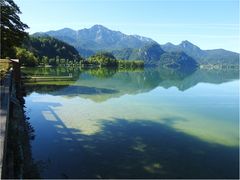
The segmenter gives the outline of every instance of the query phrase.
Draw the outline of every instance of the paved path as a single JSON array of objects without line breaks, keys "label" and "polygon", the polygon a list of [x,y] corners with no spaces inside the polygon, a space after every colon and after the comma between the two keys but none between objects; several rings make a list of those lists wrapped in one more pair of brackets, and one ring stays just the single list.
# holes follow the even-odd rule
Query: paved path
[{"label": "paved path", "polygon": [[8,74],[5,78],[1,86],[0,87],[0,180],[2,176],[3,163],[4,153],[4,149],[6,145],[6,137],[7,133],[6,128],[7,130],[7,124],[9,108],[10,90],[11,81],[10,74]]}]

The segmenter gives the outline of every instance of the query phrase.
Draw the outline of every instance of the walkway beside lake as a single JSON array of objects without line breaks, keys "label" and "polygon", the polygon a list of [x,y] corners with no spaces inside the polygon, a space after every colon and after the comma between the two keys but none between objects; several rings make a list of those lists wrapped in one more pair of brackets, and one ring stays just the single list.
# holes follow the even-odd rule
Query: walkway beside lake
[{"label": "walkway beside lake", "polygon": [[2,176],[3,170],[3,166],[5,154],[6,153],[5,150],[7,142],[7,124],[9,117],[9,108],[10,100],[11,82],[11,73],[8,73],[5,77],[0,87],[0,98],[1,102],[0,107],[0,179]]}]

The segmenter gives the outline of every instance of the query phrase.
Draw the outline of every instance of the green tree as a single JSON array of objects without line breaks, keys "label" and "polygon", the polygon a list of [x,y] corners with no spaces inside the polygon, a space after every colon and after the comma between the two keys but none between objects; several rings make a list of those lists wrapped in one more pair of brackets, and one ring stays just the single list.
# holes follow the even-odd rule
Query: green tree
[{"label": "green tree", "polygon": [[47,56],[43,56],[42,59],[42,63],[45,65],[49,63],[48,61],[49,61]]},{"label": "green tree", "polygon": [[16,48],[16,56],[20,61],[22,65],[29,66],[36,66],[38,63],[37,59],[32,52],[29,51],[23,48]]},{"label": "green tree", "polygon": [[29,27],[21,21],[18,15],[19,14],[21,14],[19,7],[15,4],[13,0],[0,0],[0,4],[1,14],[0,18],[1,30],[1,57],[4,58],[7,56],[12,57],[14,57],[15,53],[14,52],[14,47],[16,46],[20,46],[24,38],[27,37],[27,33],[23,31]]},{"label": "green tree", "polygon": [[108,67],[113,66],[111,67],[117,66],[117,61],[115,57],[110,53],[106,52],[100,52],[98,53],[97,53],[94,55],[90,57],[89,58],[88,63],[95,65],[97,65],[101,67],[105,67],[110,66]]}]

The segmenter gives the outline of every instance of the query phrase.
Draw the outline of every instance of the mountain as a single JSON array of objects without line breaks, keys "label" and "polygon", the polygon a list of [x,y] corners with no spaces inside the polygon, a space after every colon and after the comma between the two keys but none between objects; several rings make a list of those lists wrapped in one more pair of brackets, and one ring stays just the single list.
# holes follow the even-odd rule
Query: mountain
[{"label": "mountain", "polygon": [[176,46],[170,43],[168,43],[164,45],[161,46],[164,51],[169,52],[179,52],[183,51],[184,52],[195,59],[199,59],[204,56],[206,55],[206,53],[198,47],[190,42],[186,40],[184,41],[183,41],[178,45],[176,45]]},{"label": "mountain", "polygon": [[68,28],[65,28],[60,30],[54,31],[50,31],[43,33],[36,33],[32,35],[37,36],[45,34],[54,37],[67,43],[73,46],[78,50],[80,54],[86,57],[87,57],[93,54],[98,51],[114,50],[118,49],[129,48],[140,48],[150,43],[156,42],[152,40],[152,39],[136,35],[127,35],[122,33],[118,31],[113,31],[101,25],[95,25],[88,29],[85,29],[87,28],[80,30],[76,31]]},{"label": "mountain", "polygon": [[237,53],[221,49],[207,50],[203,50],[201,49],[197,46],[188,41],[184,40],[186,41],[182,41],[179,45],[175,45],[170,43],[166,43],[165,45],[161,45],[161,47],[164,51],[169,52],[183,52],[185,53],[196,60],[199,64],[226,64],[239,65],[239,54]]},{"label": "mountain", "polygon": [[198,65],[198,63],[192,58],[183,52],[166,52],[162,49],[160,45],[156,43],[151,44],[138,49],[131,49],[129,48],[121,50],[112,51],[113,55],[118,59],[129,60],[144,60],[145,67],[146,66],[162,66],[170,68],[179,69],[187,69],[187,68],[191,69],[195,69]]},{"label": "mountain", "polygon": [[[60,30],[54,31],[50,31],[43,33],[36,33],[32,35],[36,37],[49,36],[56,38],[69,44],[75,47],[80,54],[84,57],[88,57],[100,51],[105,51],[113,53],[117,59],[130,60],[144,60],[145,64],[151,65],[160,60],[160,56],[166,52],[171,54],[165,54],[164,58],[168,57],[173,57],[184,56],[183,59],[188,58],[194,59],[199,65],[210,64],[233,65],[239,65],[239,54],[237,53],[221,49],[209,50],[202,50],[197,46],[188,41],[182,41],[179,45],[175,45],[171,43],[160,45],[152,39],[136,35],[127,35],[120,32],[111,30],[101,25],[95,25],[88,29],[84,29],[76,31],[69,28],[65,28]],[[180,53],[183,52],[184,54]]]},{"label": "mountain", "polygon": [[118,59],[127,60],[143,60],[146,66],[147,65],[152,66],[157,65],[157,61],[159,61],[161,56],[164,52],[159,44],[155,43],[152,43],[150,44],[138,49],[125,48],[121,50],[118,50],[112,51],[113,55]]},{"label": "mountain", "polygon": [[239,66],[239,55],[240,54],[236,53],[222,49],[216,49],[212,50],[205,50],[205,51],[207,55],[202,59],[204,63],[216,63],[233,64],[238,64]]},{"label": "mountain", "polygon": [[190,71],[195,70],[197,68],[198,64],[195,60],[183,52],[167,52],[163,54],[162,54],[159,61],[158,62],[158,66],[168,67],[169,68],[182,70],[187,72]]}]

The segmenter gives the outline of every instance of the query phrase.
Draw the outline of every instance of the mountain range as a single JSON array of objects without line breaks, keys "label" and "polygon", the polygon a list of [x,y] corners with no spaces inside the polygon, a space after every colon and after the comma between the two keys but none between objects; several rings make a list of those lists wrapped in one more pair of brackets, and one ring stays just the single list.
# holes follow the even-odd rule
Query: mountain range
[{"label": "mountain range", "polygon": [[173,63],[175,64],[168,63],[169,66],[176,66],[176,64],[190,62],[191,65],[196,64],[192,62],[194,61],[198,64],[216,64],[239,65],[239,54],[234,52],[228,51],[223,49],[205,50],[200,49],[200,48],[188,41],[182,41],[179,45],[175,45],[171,43],[167,43],[163,45],[158,44],[158,43],[150,38],[145,37],[136,35],[128,35],[124,34],[119,31],[114,31],[107,28],[101,25],[95,25],[88,29],[83,29],[76,31],[69,28],[65,28],[60,30],[44,32],[39,32],[32,35],[35,36],[50,36],[56,38],[73,46],[79,52],[81,56],[88,57],[94,54],[99,51],[107,51],[112,53],[117,59],[130,60],[144,60],[145,63],[149,65],[155,65],[160,63],[167,60],[166,59],[170,60],[174,57],[175,58],[179,58]]},{"label": "mountain range", "polygon": [[162,49],[167,52],[184,52],[188,55],[193,58],[200,64],[235,64],[239,62],[239,54],[234,52],[228,51],[223,49],[203,50],[201,49],[197,46],[188,41],[184,40],[186,41],[182,41],[179,45],[175,45],[171,43],[167,43],[163,45],[161,45]]},{"label": "mountain range", "polygon": [[140,48],[148,44],[156,42],[152,40],[152,39],[136,35],[126,35],[118,31],[113,31],[101,25],[94,25],[94,26],[88,29],[84,29],[76,31],[69,28],[65,28],[60,30],[54,31],[50,31],[43,33],[36,33],[32,35],[36,36],[40,36],[47,35],[61,40],[75,47],[79,52],[82,56],[87,57],[94,54],[98,51],[109,51],[118,49],[129,48]]}]

